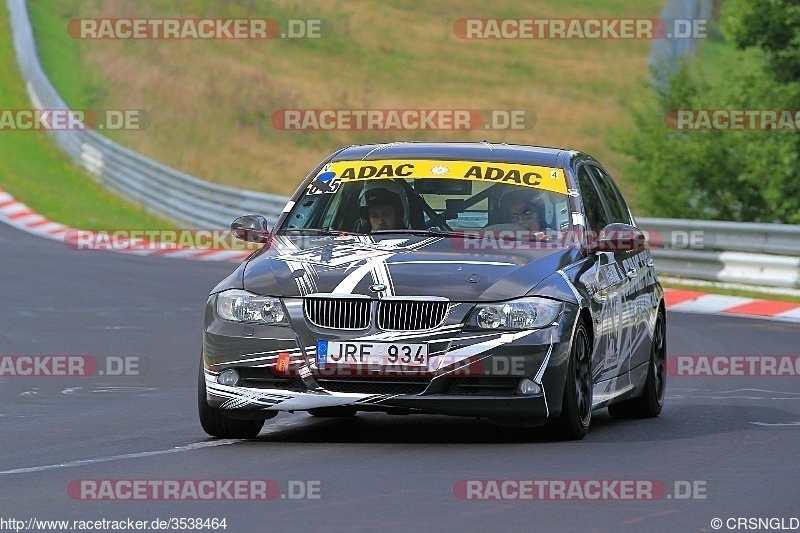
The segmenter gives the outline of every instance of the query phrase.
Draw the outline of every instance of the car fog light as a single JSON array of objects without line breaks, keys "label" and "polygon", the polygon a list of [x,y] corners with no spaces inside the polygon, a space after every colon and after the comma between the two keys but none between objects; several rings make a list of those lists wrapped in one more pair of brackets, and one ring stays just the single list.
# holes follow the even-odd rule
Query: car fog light
[{"label": "car fog light", "polygon": [[217,378],[217,382],[223,385],[234,386],[238,383],[239,377],[238,372],[234,369],[229,369],[220,373]]},{"label": "car fog light", "polygon": [[524,395],[535,395],[541,393],[541,386],[536,383],[530,379],[526,378],[521,379],[517,388],[517,393]]}]

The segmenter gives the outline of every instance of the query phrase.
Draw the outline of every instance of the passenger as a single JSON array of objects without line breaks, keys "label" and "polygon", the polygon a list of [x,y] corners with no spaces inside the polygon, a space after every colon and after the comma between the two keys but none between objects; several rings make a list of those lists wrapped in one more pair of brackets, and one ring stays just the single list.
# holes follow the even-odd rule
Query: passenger
[{"label": "passenger", "polygon": [[544,234],[544,229],[546,229],[545,212],[545,206],[543,193],[539,193],[523,191],[516,191],[505,194],[500,200],[500,211],[508,222],[520,225],[534,234]]}]

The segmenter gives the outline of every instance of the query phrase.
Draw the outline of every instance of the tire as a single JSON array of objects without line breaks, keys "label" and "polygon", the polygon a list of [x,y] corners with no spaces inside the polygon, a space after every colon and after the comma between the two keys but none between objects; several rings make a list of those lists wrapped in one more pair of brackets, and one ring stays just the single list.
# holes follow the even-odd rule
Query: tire
[{"label": "tire", "polygon": [[608,409],[610,416],[617,418],[651,418],[656,417],[661,413],[664,401],[666,382],[666,324],[663,311],[659,309],[654,330],[651,352],[645,384],[642,394],[637,397],[615,404],[610,405]]},{"label": "tire", "polygon": [[320,408],[309,409],[308,412],[312,416],[324,418],[343,418],[355,416],[357,411],[355,408],[347,407],[324,407]]},{"label": "tire", "polygon": [[580,440],[587,434],[591,422],[592,406],[591,348],[589,344],[589,337],[582,317],[576,326],[571,345],[561,414],[553,423],[553,427],[559,437],[571,440]]},{"label": "tire", "polygon": [[211,436],[220,438],[241,439],[248,439],[255,438],[261,430],[264,424],[264,420],[237,420],[226,417],[220,409],[214,408],[208,405],[206,393],[206,389],[203,365],[201,360],[198,383],[198,413],[201,425],[206,433]]}]

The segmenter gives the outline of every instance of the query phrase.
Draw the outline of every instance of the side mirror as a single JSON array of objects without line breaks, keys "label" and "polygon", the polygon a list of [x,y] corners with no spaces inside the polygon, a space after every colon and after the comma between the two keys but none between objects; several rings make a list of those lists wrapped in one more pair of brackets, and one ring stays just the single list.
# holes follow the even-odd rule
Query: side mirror
[{"label": "side mirror", "polygon": [[272,236],[269,230],[269,223],[266,218],[261,215],[252,214],[236,218],[231,224],[231,231],[236,238],[249,242],[262,243],[268,243]]},{"label": "side mirror", "polygon": [[598,236],[596,250],[605,252],[626,251],[632,251],[641,250],[645,248],[647,244],[647,239],[645,233],[637,227],[628,224],[620,223],[611,223],[603,228]]}]

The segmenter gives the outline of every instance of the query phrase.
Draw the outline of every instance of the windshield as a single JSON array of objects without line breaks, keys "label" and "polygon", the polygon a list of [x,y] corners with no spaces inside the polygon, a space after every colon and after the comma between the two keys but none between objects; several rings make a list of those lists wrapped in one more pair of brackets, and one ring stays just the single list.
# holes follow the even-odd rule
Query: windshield
[{"label": "windshield", "polygon": [[529,165],[483,162],[416,160],[340,161],[326,165],[309,185],[292,208],[278,232],[284,233],[341,232],[360,234],[379,233],[456,232],[487,229],[525,229],[533,231],[565,230],[570,228],[565,177],[562,169]]}]

